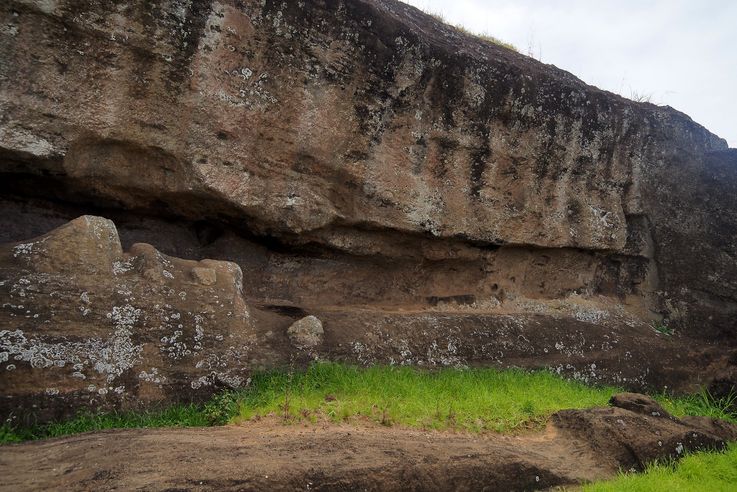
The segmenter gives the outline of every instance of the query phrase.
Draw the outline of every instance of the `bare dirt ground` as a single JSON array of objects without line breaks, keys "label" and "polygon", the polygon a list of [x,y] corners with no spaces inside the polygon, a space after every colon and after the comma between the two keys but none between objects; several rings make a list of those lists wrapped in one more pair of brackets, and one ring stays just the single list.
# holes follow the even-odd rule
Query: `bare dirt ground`
[{"label": "bare dirt ground", "polygon": [[390,428],[365,428],[326,426],[306,428],[274,424],[231,426],[219,428],[110,431],[3,448],[0,462],[3,478],[1,488],[9,490],[36,489],[108,489],[195,490],[201,489],[288,490],[369,490],[427,489],[492,490],[572,483],[608,476],[612,471],[596,465],[585,448],[554,438],[554,433],[528,438],[457,435]]},{"label": "bare dirt ground", "polygon": [[620,468],[639,469],[652,459],[678,455],[686,450],[724,447],[724,440],[737,439],[737,427],[701,418],[678,420],[644,413],[650,409],[606,408],[556,413],[545,431],[514,436],[458,434],[373,426],[337,425],[284,425],[274,418],[237,426],[190,429],[143,429],[106,431],[0,447],[0,490],[400,490],[536,490],[609,478]]}]

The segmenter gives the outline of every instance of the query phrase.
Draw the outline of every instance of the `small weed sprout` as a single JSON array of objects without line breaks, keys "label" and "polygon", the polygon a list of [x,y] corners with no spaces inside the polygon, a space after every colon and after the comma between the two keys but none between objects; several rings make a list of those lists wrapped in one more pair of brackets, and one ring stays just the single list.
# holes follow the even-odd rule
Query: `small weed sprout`
[{"label": "small weed sprout", "polygon": [[456,427],[457,421],[457,416],[455,411],[454,410],[452,404],[449,408],[447,419],[448,424],[450,428]]},{"label": "small weed sprout", "polygon": [[216,395],[204,405],[203,412],[204,415],[210,425],[225,425],[231,417],[238,411],[238,403],[237,394],[233,391],[226,391]]},{"label": "small weed sprout", "polygon": [[674,335],[675,331],[672,327],[666,326],[668,325],[664,323],[654,324],[653,327],[654,331],[658,333],[666,336],[670,336]]},{"label": "small weed sprout", "polygon": [[380,420],[381,425],[386,426],[388,426],[387,427],[392,425],[392,421],[389,415],[388,408],[386,404],[383,408],[382,412],[381,421]]},{"label": "small weed sprout", "polygon": [[284,386],[284,390],[283,411],[283,419],[286,423],[290,418],[290,409],[291,395],[292,385],[294,377],[294,369],[291,365],[287,376],[287,380]]}]

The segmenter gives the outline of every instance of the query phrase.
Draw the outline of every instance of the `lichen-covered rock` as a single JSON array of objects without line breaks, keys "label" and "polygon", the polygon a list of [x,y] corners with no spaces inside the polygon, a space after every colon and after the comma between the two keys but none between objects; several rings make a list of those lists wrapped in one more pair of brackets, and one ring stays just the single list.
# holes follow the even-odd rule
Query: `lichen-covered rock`
[{"label": "lichen-covered rock", "polygon": [[293,345],[298,348],[303,349],[313,349],[321,344],[324,331],[322,323],[317,317],[311,315],[294,322],[288,329],[288,335]]},{"label": "lichen-covered rock", "polygon": [[[591,87],[566,72],[459,31],[395,0],[212,1],[106,2],[10,0],[0,4],[0,240],[20,249],[2,288],[20,285],[20,268],[56,279],[38,295],[55,310],[51,331],[13,306],[28,304],[14,297],[0,312],[10,323],[14,347],[37,330],[54,343],[95,339],[125,348],[129,318],[135,326],[160,327],[163,305],[187,313],[194,294],[218,320],[243,311],[222,301],[224,267],[203,258],[236,262],[245,277],[242,295],[253,306],[244,331],[226,322],[222,350],[251,367],[269,367],[303,353],[289,344],[288,325],[313,312],[330,326],[315,354],[352,361],[434,365],[486,364],[545,367],[585,380],[684,390],[713,382],[726,395],[735,385],[737,331],[737,150],[673,108],[637,103]],[[116,221],[123,246],[75,228],[58,231],[57,252],[34,256],[34,267],[21,256],[34,251],[27,238],[40,236],[80,215],[101,215]],[[167,327],[144,332],[176,353],[182,338]],[[148,353],[134,335],[125,368]],[[0,382],[18,388],[42,387],[47,382],[33,371],[34,382]],[[259,348],[242,349],[251,329],[257,333]],[[222,372],[214,355],[197,370]],[[28,316],[21,341],[13,323]],[[69,387],[90,396],[80,377]],[[151,366],[139,380],[157,379]],[[141,307],[130,296],[155,302]]]},{"label": "lichen-covered rock", "polygon": [[[214,220],[291,245],[309,244],[360,255],[417,256],[434,261],[472,257],[477,262],[513,264],[526,271],[526,252],[540,253],[531,269],[546,261],[562,272],[569,255],[575,282],[560,284],[546,271],[523,283],[549,297],[572,291],[628,297],[633,310],[696,335],[735,337],[729,321],[737,312],[735,186],[734,155],[721,140],[672,108],[635,103],[588,86],[568,73],[458,31],[394,0],[353,0],[345,2],[179,2],[132,3],[119,8],[93,2],[13,1],[0,5],[0,95],[0,171],[12,173],[20,194],[45,193],[41,180],[64,202],[85,201],[199,221]],[[458,294],[484,295],[495,284],[520,290],[519,274],[504,271]],[[708,260],[693,267],[694,245],[705,248]]]},{"label": "lichen-covered rock", "polygon": [[[237,264],[216,261],[198,262],[168,257],[147,244],[136,244],[127,254],[122,251],[114,223],[98,217],[83,216],[44,236],[18,244],[0,246],[0,328],[0,416],[45,418],[75,413],[78,408],[128,408],[164,401],[186,400],[222,387],[239,387],[247,384],[250,360],[259,341],[242,295],[242,274]],[[191,274],[198,269],[209,271],[206,283],[196,282]]]}]

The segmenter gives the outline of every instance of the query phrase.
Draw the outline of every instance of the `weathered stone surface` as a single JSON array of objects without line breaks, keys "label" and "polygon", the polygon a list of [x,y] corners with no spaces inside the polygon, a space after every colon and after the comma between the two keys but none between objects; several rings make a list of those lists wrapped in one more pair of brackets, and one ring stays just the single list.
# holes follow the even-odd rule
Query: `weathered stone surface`
[{"label": "weathered stone surface", "polygon": [[[615,407],[583,410],[563,410],[552,415],[552,423],[562,434],[570,438],[577,438],[595,453],[600,453],[601,461],[621,470],[636,471],[644,471],[647,465],[656,460],[679,459],[687,453],[705,450],[722,450],[726,448],[727,440],[734,437],[737,427],[730,423],[713,419],[703,418],[701,422],[687,419],[682,420],[664,416],[643,415],[642,412]],[[710,427],[704,420],[712,422]],[[639,395],[642,399],[648,399],[643,395]]]},{"label": "weathered stone surface", "polygon": [[[126,254],[105,239],[63,229],[71,247],[38,260],[38,273],[57,275],[67,298],[88,292],[90,316],[104,317],[116,304],[95,302],[97,292],[116,292],[107,269],[118,255],[138,257],[134,283],[144,289],[162,289],[172,281],[158,254],[200,261],[182,264],[182,283],[202,294],[221,287],[223,271],[203,258],[236,262],[244,273],[243,296],[253,308],[248,327],[234,337],[257,331],[259,346],[240,359],[244,370],[306,355],[290,346],[286,328],[311,312],[331,326],[316,353],[352,361],[436,365],[494,364],[549,367],[577,378],[645,387],[691,390],[706,384],[725,394],[735,386],[737,357],[737,150],[672,108],[636,103],[587,85],[566,72],[460,32],[394,0],[132,2],[122,5],[85,1],[10,0],[0,6],[0,241],[18,246],[81,215],[99,215],[115,220]],[[55,335],[98,336],[103,324],[79,325],[72,314]],[[71,260],[83,286],[63,277]],[[44,333],[45,325],[28,322],[23,333]],[[7,320],[18,301],[13,297],[0,312]],[[231,310],[211,304],[216,318]]]},{"label": "weathered stone surface", "polygon": [[288,328],[287,332],[293,345],[301,349],[312,349],[318,347],[322,342],[324,331],[322,323],[317,317],[310,315],[295,322]]},{"label": "weathered stone surface", "polygon": [[[278,232],[313,233],[326,242],[351,249],[354,235],[334,227],[387,229],[503,244],[623,250],[627,235],[627,216],[642,212],[641,171],[651,158],[662,158],[663,137],[654,139],[653,127],[669,129],[669,135],[682,140],[687,154],[725,148],[725,144],[675,111],[633,104],[587,86],[566,73],[448,28],[395,1],[355,1],[322,5],[315,3],[244,2],[238,7],[227,2],[132,4],[120,11],[82,2],[59,2],[51,6],[34,2],[9,2],[4,8],[4,20],[13,28],[3,31],[3,77],[9,81],[11,71],[22,70],[4,93],[3,141],[8,152],[55,161],[17,164],[28,171],[51,170],[83,183],[88,192],[140,207],[157,195],[179,212],[196,215],[224,212],[252,220],[254,227]],[[51,94],[61,96],[49,116],[37,113]],[[183,199],[183,195],[202,196],[203,204]]]},{"label": "weathered stone surface", "polygon": [[[125,408],[165,401],[184,400],[217,388],[245,386],[253,359],[264,356],[267,352],[253,353],[260,342],[241,292],[242,278],[240,269],[235,263],[186,261],[166,256],[147,244],[137,244],[127,253],[122,252],[116,229],[111,221],[97,217],[83,216],[44,236],[20,244],[0,246],[0,297],[4,303],[0,315],[0,410],[3,416],[47,418],[70,413],[80,407]],[[191,272],[204,263],[215,277],[206,287],[191,280]]]},{"label": "weathered stone surface", "polygon": [[215,270],[211,268],[193,268],[192,273],[193,278],[199,283],[206,286],[212,285],[217,281],[217,276]]},{"label": "weathered stone surface", "polygon": [[621,393],[613,395],[609,402],[611,406],[628,410],[638,413],[655,417],[671,418],[670,414],[662,408],[660,404],[652,398],[645,395],[634,393]]}]

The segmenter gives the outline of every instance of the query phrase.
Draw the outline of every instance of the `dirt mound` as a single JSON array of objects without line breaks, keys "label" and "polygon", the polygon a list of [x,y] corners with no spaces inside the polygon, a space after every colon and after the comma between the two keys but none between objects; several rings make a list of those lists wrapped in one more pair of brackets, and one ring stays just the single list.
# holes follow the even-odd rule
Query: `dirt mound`
[{"label": "dirt mound", "polygon": [[317,426],[284,426],[269,420],[238,426],[201,429],[122,430],[83,434],[65,438],[7,446],[0,455],[0,472],[4,478],[0,490],[61,489],[67,490],[124,488],[154,490],[270,490],[532,490],[605,479],[622,469],[640,468],[647,462],[669,456],[677,458],[689,450],[724,448],[726,439],[737,438],[737,426],[707,419],[677,419],[666,416],[655,416],[615,407],[556,413],[544,433],[515,436],[455,434],[381,427]]}]

